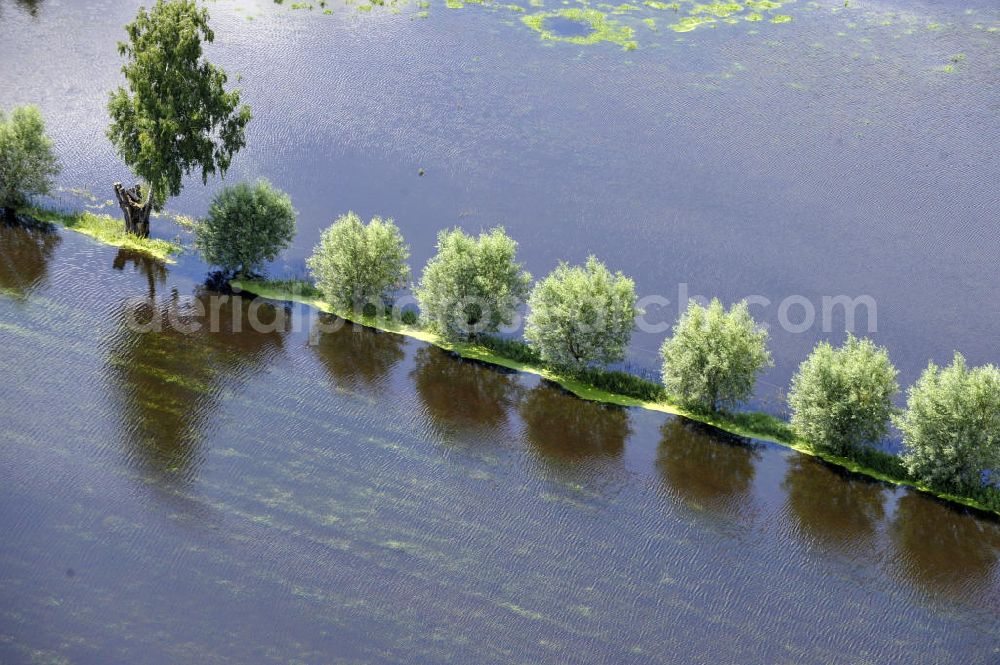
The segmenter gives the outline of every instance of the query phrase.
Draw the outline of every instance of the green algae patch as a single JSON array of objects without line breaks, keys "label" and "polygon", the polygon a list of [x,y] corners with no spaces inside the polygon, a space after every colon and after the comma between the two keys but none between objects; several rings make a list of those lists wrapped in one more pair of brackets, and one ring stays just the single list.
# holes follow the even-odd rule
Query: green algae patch
[{"label": "green algae patch", "polygon": [[321,299],[313,286],[302,282],[250,281],[233,280],[230,285],[236,290],[271,300],[300,303],[366,327],[407,336],[438,347],[460,357],[540,376],[582,399],[624,407],[639,408],[681,417],[709,425],[727,433],[783,446],[803,454],[819,458],[826,462],[895,486],[906,487],[935,496],[940,499],[988,513],[1000,515],[1000,494],[990,494],[990,488],[984,489],[980,499],[939,490],[906,476],[898,457],[872,449],[862,461],[832,454],[817,448],[794,434],[786,421],[762,412],[708,413],[689,410],[668,399],[646,400],[601,389],[576,376],[560,373],[534,362],[513,359],[481,344],[453,342],[417,324],[408,325],[394,319],[372,316],[355,315],[337,310]]},{"label": "green algae patch", "polygon": [[104,244],[140,252],[167,263],[175,263],[171,256],[180,253],[183,248],[178,244],[162,239],[144,238],[125,232],[122,220],[106,214],[97,214],[90,212],[81,212],[65,213],[36,207],[23,210],[24,214],[42,221],[58,224],[68,229],[91,237]]},{"label": "green algae patch", "polygon": [[[738,24],[742,21],[759,22],[767,19],[765,12],[781,7],[784,3],[771,0],[746,0],[742,2],[725,2],[695,3],[688,8],[686,15],[669,27],[676,32],[689,32],[706,25],[713,27],[719,22],[731,25]],[[791,17],[786,15],[776,15],[771,17],[770,22],[775,23],[785,23],[791,21]]]},{"label": "green algae patch", "polygon": [[639,11],[641,8],[638,6],[626,3],[617,6],[612,9],[612,14],[626,14],[630,12]]},{"label": "green algae patch", "polygon": [[963,53],[959,53],[950,57],[948,63],[942,66],[936,68],[936,71],[947,73],[952,73],[956,70],[956,66],[965,61],[966,57]]},{"label": "green algae patch", "polygon": [[[542,39],[582,45],[588,45],[604,42],[616,44],[627,50],[635,49],[637,45],[633,38],[633,29],[608,18],[605,13],[594,9],[572,8],[527,14],[521,18],[522,23],[539,33]],[[563,19],[579,23],[590,28],[590,32],[584,35],[562,36],[551,30],[545,23],[551,19]]]},{"label": "green algae patch", "polygon": [[676,23],[670,25],[669,27],[676,32],[689,32],[694,30],[701,25],[716,23],[716,19],[711,16],[689,16],[682,19]]},{"label": "green algae patch", "polygon": [[736,3],[727,3],[717,2],[709,4],[697,4],[691,9],[690,13],[695,16],[703,14],[708,14],[720,18],[724,18],[743,10],[743,6]]},{"label": "green algae patch", "polygon": [[745,5],[750,8],[757,11],[761,11],[779,8],[782,6],[782,3],[771,0],[746,0]]}]

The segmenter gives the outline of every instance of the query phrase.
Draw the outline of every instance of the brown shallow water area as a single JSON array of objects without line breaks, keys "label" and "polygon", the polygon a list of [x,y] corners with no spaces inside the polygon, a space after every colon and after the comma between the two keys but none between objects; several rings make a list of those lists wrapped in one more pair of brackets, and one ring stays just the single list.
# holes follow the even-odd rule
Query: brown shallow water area
[{"label": "brown shallow water area", "polygon": [[[139,313],[172,312],[182,325],[197,322],[197,302],[210,303],[197,266],[145,264],[83,238],[0,227],[0,335],[5,379],[0,392],[0,662],[90,662],[430,662],[995,663],[1000,656],[1000,524],[924,497],[847,475],[790,451],[718,434],[710,428],[649,412],[613,409],[581,401],[533,378],[462,360],[415,341],[311,317],[307,310],[229,300],[220,307],[220,331],[134,333],[126,324],[135,311],[129,299],[154,295],[157,303]],[[253,306],[264,321],[287,320],[280,330],[258,332],[231,324]]]}]

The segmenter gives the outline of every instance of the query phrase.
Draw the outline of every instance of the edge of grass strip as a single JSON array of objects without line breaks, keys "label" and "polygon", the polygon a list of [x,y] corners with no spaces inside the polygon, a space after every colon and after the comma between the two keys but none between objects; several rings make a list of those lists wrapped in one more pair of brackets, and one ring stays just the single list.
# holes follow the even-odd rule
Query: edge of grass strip
[{"label": "edge of grass strip", "polygon": [[145,238],[125,232],[122,220],[107,214],[100,214],[87,211],[77,212],[64,212],[38,207],[23,208],[19,213],[43,222],[57,224],[65,228],[90,237],[103,244],[143,253],[162,262],[172,264],[177,262],[171,258],[175,254],[179,254],[183,249],[180,245],[167,240],[155,238]]},{"label": "edge of grass strip", "polygon": [[[1000,516],[1000,507],[995,508],[974,498],[938,490],[912,478],[901,478],[851,459],[817,449],[793,434],[785,422],[771,415],[758,412],[730,414],[709,414],[692,411],[666,400],[652,401],[612,392],[542,366],[505,357],[482,345],[452,342],[418,325],[408,325],[394,320],[372,316],[355,316],[338,310],[315,295],[294,293],[289,282],[274,283],[258,280],[232,280],[230,284],[234,290],[271,300],[299,303],[339,317],[356,324],[413,338],[466,358],[536,375],[557,384],[582,399],[625,407],[640,408],[682,417],[711,426],[734,435],[773,443],[822,460],[828,463],[880,481],[930,494],[940,499],[994,515]],[[890,455],[874,451],[875,455]]]}]

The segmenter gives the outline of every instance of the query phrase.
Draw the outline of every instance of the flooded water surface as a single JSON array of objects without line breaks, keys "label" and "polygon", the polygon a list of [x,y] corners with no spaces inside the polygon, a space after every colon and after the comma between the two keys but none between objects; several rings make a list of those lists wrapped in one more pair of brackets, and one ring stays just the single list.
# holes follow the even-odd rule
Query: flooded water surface
[{"label": "flooded water surface", "polygon": [[[0,663],[824,663],[995,664],[1000,661],[1000,522],[858,477],[790,451],[663,415],[586,403],[535,377],[459,359],[422,343],[321,317],[306,309],[206,289],[206,267],[191,252],[169,267],[64,231],[0,223]],[[906,383],[932,358],[946,361],[957,347],[974,363],[997,362],[996,283],[1000,13],[992,3],[797,2],[721,15],[682,2],[680,8],[601,6],[602,18],[560,10],[582,5],[396,4],[299,9],[266,1],[208,3],[218,39],[209,54],[241,80],[256,117],[229,180],[265,176],[290,193],[300,214],[297,242],[270,270],[275,276],[300,274],[321,229],[345,210],[396,217],[418,267],[432,254],[435,230],[455,224],[474,231],[501,222],[521,243],[521,256],[536,275],[593,251],[634,277],[642,294],[662,293],[672,304],[650,307],[650,321],[674,319],[679,287],[729,300],[756,293],[774,303],[757,311],[771,324],[776,366],[761,387],[760,403],[773,410],[791,372],[817,339],[843,335],[845,320],[792,333],[778,323],[778,303],[795,293],[818,306],[823,296],[871,294],[878,303],[876,340],[888,345]],[[61,204],[104,207],[111,181],[128,177],[104,136],[106,95],[120,80],[115,43],[139,2],[0,1],[0,106],[40,104],[63,161]],[[193,181],[170,212],[200,215],[218,182]],[[636,335],[629,363],[654,370],[661,332]],[[626,44],[597,40],[602,20],[631,29]],[[190,242],[188,232],[167,218],[154,220],[154,233]],[[134,322],[171,319],[178,323],[137,332]],[[219,326],[200,326],[200,311],[216,308]],[[252,315],[275,325],[258,330],[239,324]],[[545,12],[542,33],[521,18]],[[713,20],[686,31],[691,16]]]},{"label": "flooded water surface", "polygon": [[[135,304],[153,292],[158,311],[191,329],[198,305],[219,297],[177,271],[123,257],[82,237],[3,227],[0,314],[5,373],[0,457],[0,662],[589,662],[840,663],[844,662],[995,663],[1000,649],[1000,524],[911,493],[843,474],[790,451],[732,437],[681,419],[587,403],[534,378],[462,360],[412,340],[315,317],[306,310],[231,298],[218,307],[220,330],[135,332],[129,321],[154,321],[154,308]],[[262,321],[285,320],[282,329],[262,332],[239,326],[253,306]]]}]

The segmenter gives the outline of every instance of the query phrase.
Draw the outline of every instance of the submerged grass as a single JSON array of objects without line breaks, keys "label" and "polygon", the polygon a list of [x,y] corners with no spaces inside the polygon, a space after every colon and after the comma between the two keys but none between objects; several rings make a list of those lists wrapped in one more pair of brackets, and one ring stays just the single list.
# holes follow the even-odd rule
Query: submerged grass
[{"label": "submerged grass", "polygon": [[301,303],[365,326],[408,336],[439,347],[463,357],[541,376],[583,399],[621,406],[647,409],[679,416],[713,426],[730,434],[778,444],[846,469],[893,485],[910,487],[948,501],[986,512],[1000,514],[1000,487],[944,488],[932,487],[910,476],[898,456],[870,447],[861,448],[847,457],[817,448],[795,435],[787,422],[774,416],[758,412],[727,413],[721,412],[708,413],[687,408],[673,401],[661,385],[629,373],[592,368],[575,374],[563,373],[543,365],[535,350],[522,341],[484,335],[468,343],[450,341],[422,326],[414,318],[408,324],[386,316],[355,316],[337,310],[323,300],[312,284],[298,280],[269,281],[233,280],[232,288],[268,299]]},{"label": "submerged grass", "polygon": [[32,207],[21,210],[22,214],[40,221],[58,224],[73,231],[87,235],[104,244],[140,252],[167,263],[173,263],[172,255],[180,253],[183,249],[180,245],[163,239],[143,238],[126,232],[122,220],[106,214],[97,214],[90,212],[63,212],[37,207]]},{"label": "submerged grass", "polygon": [[[597,9],[569,7],[556,10],[534,13],[523,16],[521,20],[528,27],[538,32],[543,39],[582,45],[589,45],[604,41],[619,45],[626,50],[634,50],[638,45],[633,39],[633,29],[608,18],[607,14]],[[590,28],[590,32],[586,35],[574,36],[561,36],[550,30],[546,24],[546,20],[559,18],[578,22]],[[625,7],[633,8],[632,5],[620,5],[619,13],[631,10],[620,8]]]}]

